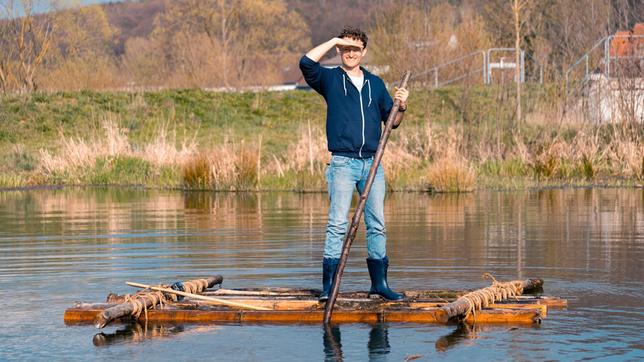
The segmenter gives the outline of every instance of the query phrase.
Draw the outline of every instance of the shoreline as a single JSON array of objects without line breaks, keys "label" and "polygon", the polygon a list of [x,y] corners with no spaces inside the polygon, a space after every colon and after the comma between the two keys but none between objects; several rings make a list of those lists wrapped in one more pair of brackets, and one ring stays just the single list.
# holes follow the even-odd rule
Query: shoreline
[{"label": "shoreline", "polygon": [[[44,184],[42,185],[30,185],[11,187],[0,187],[0,192],[27,191],[82,189],[137,189],[145,191],[153,190],[166,191],[189,192],[200,192],[230,194],[252,194],[275,193],[321,194],[328,193],[325,189],[313,190],[271,189],[231,190],[200,188],[189,188],[176,186],[172,187],[137,184],[108,184],[104,185],[80,184]],[[536,185],[530,185],[523,187],[509,187],[503,188],[491,186],[478,187],[470,191],[450,192],[442,192],[425,189],[421,189],[387,190],[387,193],[420,193],[441,195],[458,194],[469,194],[488,191],[495,192],[528,192],[554,190],[577,189],[644,189],[644,183],[582,183],[569,182],[565,183],[556,183]]]}]

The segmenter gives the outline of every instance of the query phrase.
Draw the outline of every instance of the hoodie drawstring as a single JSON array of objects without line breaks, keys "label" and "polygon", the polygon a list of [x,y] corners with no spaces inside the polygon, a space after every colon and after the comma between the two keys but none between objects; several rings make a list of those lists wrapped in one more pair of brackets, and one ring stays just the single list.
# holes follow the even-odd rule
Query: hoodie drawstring
[{"label": "hoodie drawstring", "polygon": [[[367,107],[368,107],[371,105],[372,101],[371,89],[369,80],[367,79],[365,82],[368,88],[368,92],[369,100]],[[343,79],[343,83],[344,95],[347,96],[346,79],[345,75],[343,73],[342,77]]]},{"label": "hoodie drawstring", "polygon": [[347,92],[346,83],[345,76],[344,74],[342,75],[343,79],[344,95],[347,96]]}]

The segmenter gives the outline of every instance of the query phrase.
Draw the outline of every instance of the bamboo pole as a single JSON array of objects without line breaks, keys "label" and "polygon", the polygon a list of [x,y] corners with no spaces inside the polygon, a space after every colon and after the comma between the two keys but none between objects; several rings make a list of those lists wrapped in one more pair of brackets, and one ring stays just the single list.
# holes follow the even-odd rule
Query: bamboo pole
[{"label": "bamboo pole", "polygon": [[149,289],[166,293],[169,293],[191,298],[210,302],[218,304],[222,304],[246,309],[257,310],[271,310],[271,309],[263,307],[256,306],[240,303],[218,298],[211,297],[195,294],[183,292],[167,288],[160,287],[137,283],[131,282],[126,282],[126,284],[132,286],[145,289]]},{"label": "bamboo pole", "polygon": [[[355,238],[359,225],[360,219],[363,213],[369,193],[375,178],[376,172],[381,160],[394,123],[399,110],[400,102],[395,100],[389,115],[382,135],[379,142],[362,194],[361,194],[359,203],[355,210],[350,226],[346,233],[344,240],[342,253],[338,264],[337,271],[332,284],[332,289],[326,304],[325,309],[323,322],[326,324],[330,323],[332,312],[334,306],[338,295],[340,283],[346,263],[351,245]],[[406,70],[400,82],[400,88],[406,88],[411,73]]]}]

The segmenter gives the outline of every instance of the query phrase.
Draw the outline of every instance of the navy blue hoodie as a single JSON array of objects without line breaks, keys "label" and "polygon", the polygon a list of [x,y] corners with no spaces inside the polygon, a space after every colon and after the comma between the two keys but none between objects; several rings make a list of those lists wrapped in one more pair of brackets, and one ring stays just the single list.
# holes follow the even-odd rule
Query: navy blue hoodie
[{"label": "navy blue hoodie", "polygon": [[393,105],[393,101],[381,79],[361,67],[364,75],[362,90],[359,92],[350,79],[347,73],[340,67],[330,69],[323,67],[318,63],[304,55],[301,59],[299,65],[307,84],[324,97],[327,105],[327,112],[326,129],[328,149],[333,155],[337,155],[355,158],[369,158],[375,154],[381,135],[381,126],[386,120]]}]

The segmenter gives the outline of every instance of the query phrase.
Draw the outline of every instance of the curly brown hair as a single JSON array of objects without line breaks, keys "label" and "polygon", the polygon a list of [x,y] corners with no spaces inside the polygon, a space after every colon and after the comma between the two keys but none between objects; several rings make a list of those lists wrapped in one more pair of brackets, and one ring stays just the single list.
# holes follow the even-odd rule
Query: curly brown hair
[{"label": "curly brown hair", "polygon": [[367,45],[368,38],[365,32],[364,32],[358,28],[350,27],[352,26],[346,26],[342,31],[338,37],[341,38],[345,38],[345,37],[353,39],[362,41],[365,49]]}]

